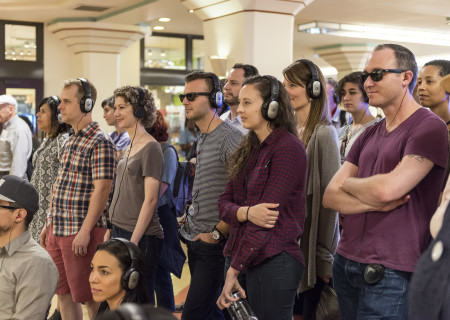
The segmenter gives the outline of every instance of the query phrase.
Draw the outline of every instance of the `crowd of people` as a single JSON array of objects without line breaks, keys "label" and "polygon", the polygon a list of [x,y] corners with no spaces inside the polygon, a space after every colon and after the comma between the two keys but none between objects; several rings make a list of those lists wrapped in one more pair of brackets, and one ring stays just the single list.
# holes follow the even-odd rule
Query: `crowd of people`
[{"label": "crowd of people", "polygon": [[[363,71],[352,72],[337,82],[326,78],[313,62],[303,58],[284,68],[282,82],[269,75],[260,75],[255,66],[237,63],[231,68],[222,87],[215,73],[197,71],[186,75],[184,92],[179,95],[193,139],[185,138],[181,152],[189,156],[195,172],[192,193],[183,217],[178,221],[173,195],[179,155],[169,141],[168,127],[149,90],[138,86],[117,87],[113,96],[103,101],[104,119],[116,130],[108,136],[91,117],[98,93],[93,83],[83,78],[65,80],[61,95],[44,98],[38,106],[37,125],[46,136],[33,155],[30,131],[16,113],[17,101],[10,95],[0,95],[0,122],[4,125],[0,137],[0,284],[0,319],[46,319],[53,296],[57,297],[57,309],[50,319],[81,320],[83,303],[91,319],[172,319],[175,306],[171,273],[180,276],[186,257],[180,243],[185,243],[191,283],[180,315],[183,320],[231,319],[227,310],[241,297],[247,299],[252,312],[259,320],[290,319],[315,319],[325,290],[335,290],[341,319],[450,319],[450,253],[450,208],[449,158],[450,116],[450,60],[433,60],[419,71],[412,51],[398,44],[382,44],[374,48]],[[34,169],[29,183],[25,172],[30,158]],[[385,118],[372,114],[368,106],[380,108]]]}]

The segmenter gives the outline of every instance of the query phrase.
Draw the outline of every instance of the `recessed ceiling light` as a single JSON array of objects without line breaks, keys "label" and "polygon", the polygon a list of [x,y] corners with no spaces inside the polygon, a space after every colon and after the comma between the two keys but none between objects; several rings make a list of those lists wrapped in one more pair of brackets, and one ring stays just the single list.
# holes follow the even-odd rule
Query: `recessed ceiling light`
[{"label": "recessed ceiling light", "polygon": [[191,9],[190,8],[189,13],[193,13],[194,11],[195,10]]},{"label": "recessed ceiling light", "polygon": [[155,26],[154,25],[153,30],[163,30],[166,28],[162,26]]},{"label": "recessed ceiling light", "polygon": [[163,22],[170,22],[171,20],[171,18],[167,18],[163,17],[161,19],[160,17],[158,21]]}]

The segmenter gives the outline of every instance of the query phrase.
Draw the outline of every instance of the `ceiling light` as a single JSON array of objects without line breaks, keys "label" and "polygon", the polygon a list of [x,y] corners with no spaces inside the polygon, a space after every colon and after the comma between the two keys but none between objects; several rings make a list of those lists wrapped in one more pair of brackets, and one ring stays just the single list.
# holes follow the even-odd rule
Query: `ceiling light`
[{"label": "ceiling light", "polygon": [[449,26],[450,24],[450,17],[447,17],[446,20],[446,22]]},{"label": "ceiling light", "polygon": [[160,55],[162,56],[160,57],[165,57],[166,55],[165,51],[162,51]]},{"label": "ceiling light", "polygon": [[383,27],[363,25],[343,24],[323,22],[312,22],[306,24],[298,25],[298,31],[313,34],[326,34],[336,36],[380,40],[385,41],[402,42],[446,46],[450,46],[450,33],[431,32],[423,30],[415,30],[387,27]]},{"label": "ceiling light", "polygon": [[152,55],[152,51],[150,48],[148,51],[148,55],[151,56]]},{"label": "ceiling light", "polygon": [[166,28],[162,26],[155,26],[154,25],[153,30],[163,30]]},{"label": "ceiling light", "polygon": [[161,19],[160,17],[158,21],[163,22],[170,22],[171,20],[171,18],[167,18],[163,17]]},{"label": "ceiling light", "polygon": [[189,13],[193,13],[194,11],[195,10],[191,9],[190,8]]},{"label": "ceiling light", "polygon": [[22,56],[24,55],[24,52],[22,51],[21,50],[19,54]]}]

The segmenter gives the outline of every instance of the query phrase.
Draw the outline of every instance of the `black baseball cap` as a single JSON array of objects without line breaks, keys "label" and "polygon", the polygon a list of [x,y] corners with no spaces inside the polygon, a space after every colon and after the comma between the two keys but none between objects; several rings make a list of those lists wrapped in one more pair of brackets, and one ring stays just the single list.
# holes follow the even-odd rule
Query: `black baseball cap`
[{"label": "black baseball cap", "polygon": [[16,176],[11,175],[7,175],[0,178],[0,200],[16,203],[21,207],[25,209],[30,213],[33,214],[37,212],[39,208],[39,197],[38,193],[32,184],[26,180]]}]

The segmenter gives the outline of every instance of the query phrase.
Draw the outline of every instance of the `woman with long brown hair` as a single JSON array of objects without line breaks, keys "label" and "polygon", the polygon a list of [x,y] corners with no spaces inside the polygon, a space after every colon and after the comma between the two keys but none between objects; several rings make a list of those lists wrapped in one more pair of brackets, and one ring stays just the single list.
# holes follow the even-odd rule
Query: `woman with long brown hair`
[{"label": "woman with long brown hair", "polygon": [[325,189],[332,178],[339,168],[340,162],[336,129],[331,125],[325,80],[319,68],[309,60],[303,59],[295,62],[283,70],[284,79],[284,85],[290,97],[291,103],[298,120],[298,136],[305,146],[308,162],[308,172],[306,192],[306,216],[304,232],[300,244],[305,260],[305,273],[299,288],[299,298],[296,302],[295,315],[303,315],[304,319],[309,319],[313,318],[324,284],[330,282],[332,275],[332,265],[339,238],[339,227],[337,213],[332,210],[323,208],[322,200]]},{"label": "woman with long brown hair", "polygon": [[239,284],[237,276],[245,270],[246,274],[246,289],[250,305],[259,320],[291,319],[296,290],[304,270],[302,253],[298,245],[298,239],[302,235],[305,203],[306,154],[303,146],[296,136],[296,120],[286,91],[278,80],[270,76],[256,76],[245,81],[239,95],[240,104],[237,111],[241,117],[244,128],[249,130],[242,143],[229,160],[229,180],[224,192],[218,200],[220,218],[230,225],[230,233],[223,253],[231,262],[226,274],[225,284],[217,303],[220,308],[230,307],[230,301],[237,301],[231,295],[232,290],[239,290],[242,296],[247,295]]}]

